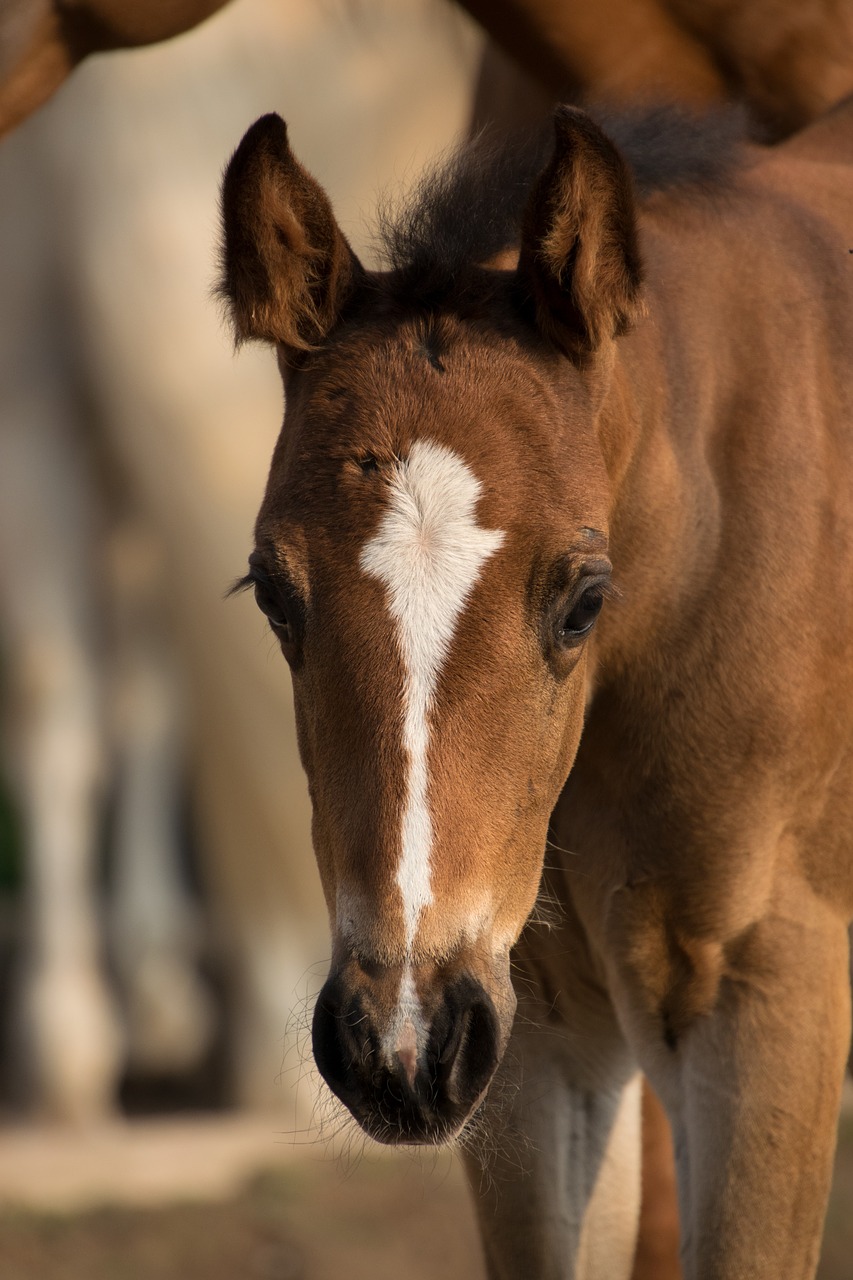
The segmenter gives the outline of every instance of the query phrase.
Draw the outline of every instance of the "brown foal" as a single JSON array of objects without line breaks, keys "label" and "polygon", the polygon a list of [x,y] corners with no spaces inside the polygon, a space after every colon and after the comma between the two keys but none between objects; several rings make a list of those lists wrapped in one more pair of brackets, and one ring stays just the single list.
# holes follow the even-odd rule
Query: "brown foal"
[{"label": "brown foal", "polygon": [[[288,399],[247,577],[292,669],[300,747],[313,798],[315,846],[333,931],[333,965],[314,1014],[314,1052],[323,1077],[369,1133],[385,1142],[464,1142],[491,1277],[618,1279],[630,1275],[639,1201],[639,1066],[654,1084],[675,1131],[685,1274],[692,1280],[806,1280],[816,1268],[850,1028],[847,927],[853,914],[853,436],[853,106],[844,106],[773,151],[744,147],[692,164],[696,138],[635,133],[640,194],[621,151],[583,111],[559,107],[545,164],[463,157],[388,236],[389,270],[368,273],[352,254],[322,190],[293,157],[282,121],[267,115],[248,131],[225,175],[223,286],[238,337],[275,345]],[[557,924],[525,927],[541,886],[543,860]]]}]

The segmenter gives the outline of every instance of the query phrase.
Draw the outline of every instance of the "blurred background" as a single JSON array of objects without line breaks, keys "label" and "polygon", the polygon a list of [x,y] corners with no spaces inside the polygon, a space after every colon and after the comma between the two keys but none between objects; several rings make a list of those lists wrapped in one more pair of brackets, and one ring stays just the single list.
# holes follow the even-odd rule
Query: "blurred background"
[{"label": "blurred background", "polygon": [[[280,379],[268,351],[247,349],[238,356],[213,298],[221,169],[251,120],[272,109],[286,117],[296,153],[326,188],[357,254],[372,262],[371,215],[378,194],[405,192],[430,161],[468,132],[483,37],[470,18],[443,0],[235,0],[198,27],[164,44],[89,58],[47,104],[0,143],[0,1175],[0,1274],[20,1280],[125,1278],[482,1275],[471,1217],[453,1158],[369,1153],[318,1099],[307,1034],[311,998],[323,981],[327,958],[326,918],[311,850],[309,805],[294,743],[288,671],[250,597],[222,600],[229,583],[242,572],[282,410]],[[847,1119],[822,1277],[853,1277],[853,1132]]]}]

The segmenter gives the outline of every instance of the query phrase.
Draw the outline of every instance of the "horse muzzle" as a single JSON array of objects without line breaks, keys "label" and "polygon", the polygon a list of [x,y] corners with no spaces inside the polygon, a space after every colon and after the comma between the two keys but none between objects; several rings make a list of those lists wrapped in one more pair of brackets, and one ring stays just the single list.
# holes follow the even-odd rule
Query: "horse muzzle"
[{"label": "horse muzzle", "polygon": [[508,978],[501,994],[502,1017],[481,981],[465,971],[445,979],[433,966],[428,976],[422,968],[365,966],[352,961],[328,979],[318,998],[313,1021],[313,1052],[323,1079],[370,1136],[382,1143],[438,1144],[455,1136],[481,1101],[505,1049],[515,1003]]}]

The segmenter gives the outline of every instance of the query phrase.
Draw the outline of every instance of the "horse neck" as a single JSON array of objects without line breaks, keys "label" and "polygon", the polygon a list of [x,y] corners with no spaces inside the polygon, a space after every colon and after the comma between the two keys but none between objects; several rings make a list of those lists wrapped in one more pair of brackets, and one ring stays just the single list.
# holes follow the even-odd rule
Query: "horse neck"
[{"label": "horse neck", "polygon": [[611,485],[610,546],[616,581],[623,598],[602,638],[610,670],[656,651],[662,613],[670,626],[706,586],[714,567],[719,537],[719,500],[713,476],[704,458],[702,406],[708,388],[695,385],[686,364],[672,369],[671,345],[664,340],[665,318],[652,309],[635,332],[616,341],[610,384],[599,415],[599,432]]}]

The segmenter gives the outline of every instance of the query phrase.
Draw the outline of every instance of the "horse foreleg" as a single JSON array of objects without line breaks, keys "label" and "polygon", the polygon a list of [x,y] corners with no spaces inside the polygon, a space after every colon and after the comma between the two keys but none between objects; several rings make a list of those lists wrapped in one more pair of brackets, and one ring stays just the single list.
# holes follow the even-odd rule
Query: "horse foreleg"
[{"label": "horse foreleg", "polygon": [[642,1193],[637,1248],[631,1280],[681,1280],[682,1274],[679,1258],[680,1235],[673,1144],[669,1123],[661,1102],[644,1080],[642,1110]]},{"label": "horse foreleg", "polygon": [[640,1078],[626,1055],[590,1064],[588,1042],[578,1055],[578,1043],[544,1026],[514,1032],[500,1077],[495,1081],[464,1155],[475,1202],[491,1280],[629,1280],[634,1255],[640,1196]]},{"label": "horse foreleg", "polygon": [[19,1065],[33,1106],[58,1118],[81,1121],[111,1110],[121,1055],[119,1027],[102,967],[96,879],[104,765],[97,645],[93,642],[94,614],[91,547],[87,516],[91,502],[90,479],[63,421],[60,405],[39,398],[9,413],[12,423],[0,446],[0,590],[7,654],[7,694],[17,723],[10,739],[9,763],[22,812],[26,844],[26,934],[23,947],[19,1016],[24,1062]]},{"label": "horse foreleg", "polygon": [[180,1072],[195,1067],[209,1046],[214,1024],[213,1006],[198,969],[202,941],[202,921],[180,872],[180,806],[184,767],[183,719],[180,683],[160,618],[162,586],[157,539],[142,522],[125,516],[111,536],[110,581],[115,626],[115,695],[113,701],[116,765],[113,889],[109,912],[112,953],[126,1008],[128,1061],[133,1068],[154,1073]]},{"label": "horse foreleg", "polygon": [[829,907],[801,884],[778,894],[774,909],[731,946],[713,1009],[670,1040],[669,1061],[657,1054],[647,1065],[673,1121],[680,1193],[685,1277],[691,1280],[808,1280],[815,1275],[831,1178],[840,1097],[850,1038],[850,1002],[847,927]]},{"label": "horse foreleg", "polygon": [[54,631],[48,650],[30,649],[27,659],[9,675],[25,723],[20,733],[17,772],[27,846],[27,934],[22,965],[19,1020],[24,1060],[21,1065],[29,1101],[37,1110],[59,1120],[85,1122],[112,1110],[122,1048],[115,1009],[103,974],[94,877],[100,798],[100,758],[91,693],[86,687],[88,671],[64,636]]}]

